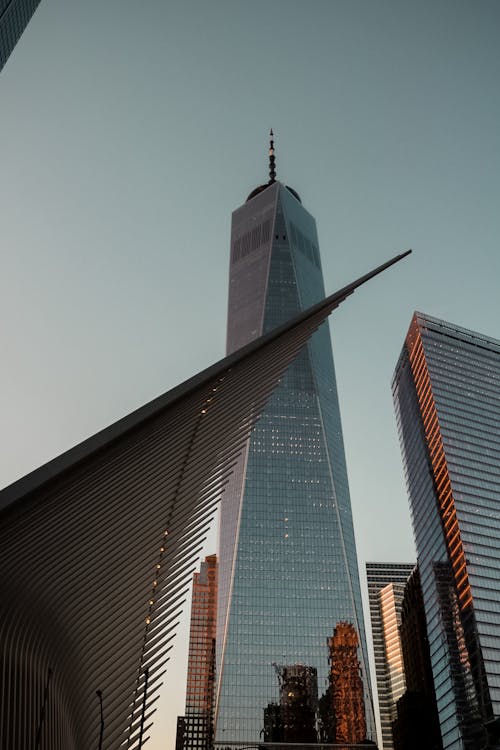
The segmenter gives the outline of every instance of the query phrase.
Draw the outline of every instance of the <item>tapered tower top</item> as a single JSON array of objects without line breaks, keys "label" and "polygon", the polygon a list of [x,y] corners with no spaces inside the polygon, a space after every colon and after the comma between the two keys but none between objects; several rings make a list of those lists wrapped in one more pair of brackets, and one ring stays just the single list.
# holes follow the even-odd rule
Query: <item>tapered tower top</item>
[{"label": "tapered tower top", "polygon": [[[246,201],[247,202],[276,182],[276,161],[274,145],[274,137],[273,130],[271,127],[270,133],[269,156],[269,181],[265,184],[259,186],[252,191],[247,198]],[[302,202],[297,192],[289,186],[285,186],[288,191],[300,202]]]}]

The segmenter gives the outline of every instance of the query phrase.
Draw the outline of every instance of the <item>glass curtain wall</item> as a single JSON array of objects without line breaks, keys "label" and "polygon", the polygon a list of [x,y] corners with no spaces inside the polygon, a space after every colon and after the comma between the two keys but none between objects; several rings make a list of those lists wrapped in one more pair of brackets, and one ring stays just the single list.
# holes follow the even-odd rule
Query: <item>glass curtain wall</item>
[{"label": "glass curtain wall", "polygon": [[500,700],[500,342],[431,317],[415,313],[394,377],[393,391],[410,501],[423,592],[434,681],[444,748],[475,750],[479,747],[498,747]]},{"label": "glass curtain wall", "polygon": [[[218,744],[264,740],[286,742],[335,741],[337,728],[348,726],[350,742],[375,738],[357,560],[333,360],[328,327],[324,325],[288,370],[260,418],[222,502],[220,532],[220,566],[217,647],[218,694],[215,737]],[[228,353],[272,329],[325,296],[315,223],[293,192],[278,182],[259,193],[233,214],[228,323]],[[363,717],[352,709],[355,701],[335,702],[330,643],[338,626],[344,623],[351,627],[357,655],[357,667],[362,681]],[[286,690],[287,680],[293,680],[294,689]]]}]

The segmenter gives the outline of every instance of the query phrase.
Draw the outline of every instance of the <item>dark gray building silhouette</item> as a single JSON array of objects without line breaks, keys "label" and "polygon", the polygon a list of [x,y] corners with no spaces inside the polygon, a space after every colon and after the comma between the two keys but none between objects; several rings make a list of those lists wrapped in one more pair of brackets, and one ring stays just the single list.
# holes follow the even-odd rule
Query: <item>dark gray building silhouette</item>
[{"label": "dark gray building silhouette", "polygon": [[406,691],[399,699],[396,706],[396,717],[392,725],[395,750],[442,750],[442,745],[432,671],[423,598],[418,567],[415,567],[405,587],[401,610],[400,634],[406,685]]}]

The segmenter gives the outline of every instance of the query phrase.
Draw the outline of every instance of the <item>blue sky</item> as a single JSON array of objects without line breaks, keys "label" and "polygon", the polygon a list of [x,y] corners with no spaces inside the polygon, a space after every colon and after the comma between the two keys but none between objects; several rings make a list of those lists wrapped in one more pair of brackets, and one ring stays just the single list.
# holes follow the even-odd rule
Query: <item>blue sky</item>
[{"label": "blue sky", "polygon": [[[317,221],[326,286],[329,293],[400,251],[413,246],[415,254],[355,294],[333,316],[332,331],[360,561],[413,559],[414,551],[390,390],[390,378],[415,308],[500,339],[500,189],[500,54],[498,46],[500,7],[497,1],[318,0],[308,3],[285,0],[159,2],[43,0],[0,77],[0,203],[2,210],[0,297],[2,358],[0,393],[1,434],[0,485],[8,483],[224,355],[230,214],[254,187],[267,179],[267,133],[271,125],[275,130],[278,178],[293,186]],[[180,638],[150,748],[172,747],[176,715],[184,709],[185,628]]]}]

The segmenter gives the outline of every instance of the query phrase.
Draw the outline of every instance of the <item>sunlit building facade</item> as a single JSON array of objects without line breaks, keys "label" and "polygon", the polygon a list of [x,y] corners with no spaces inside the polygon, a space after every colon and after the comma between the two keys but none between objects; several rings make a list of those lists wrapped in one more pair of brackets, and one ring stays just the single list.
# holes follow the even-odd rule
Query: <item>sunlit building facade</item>
[{"label": "sunlit building facade", "polygon": [[368,562],[366,566],[375,667],[383,750],[392,750],[393,746],[392,723],[396,715],[396,703],[405,690],[405,682],[401,642],[398,628],[401,620],[401,609],[405,585],[415,565],[414,563]]},{"label": "sunlit building facade", "polygon": [[193,575],[193,580],[188,660],[185,717],[179,717],[176,746],[176,750],[210,750],[213,743],[213,721],[215,686],[215,649],[217,590],[217,555],[210,555],[201,563],[200,570]]},{"label": "sunlit building facade", "polygon": [[[358,569],[333,359],[328,327],[322,326],[281,380],[280,385],[261,416],[222,501],[220,527],[218,628],[217,632],[217,681],[216,740],[218,745],[259,741],[277,714],[281,694],[275,669],[299,664],[316,672],[319,698],[329,689],[329,653],[326,642],[339,622],[349,622],[359,638],[357,648],[368,737],[375,737]],[[233,213],[232,223],[227,342],[228,353],[288,320],[300,310],[320,300],[324,293],[316,225],[295,191],[274,180],[274,157],[271,151],[271,180],[251,193],[246,203]]]},{"label": "sunlit building facade", "polygon": [[500,706],[500,342],[416,312],[413,318],[394,377],[393,390],[416,542],[433,675],[443,747],[464,750],[498,747]]},{"label": "sunlit building facade", "polygon": [[387,664],[387,674],[390,691],[393,702],[397,701],[405,689],[405,679],[399,631],[401,606],[404,592],[404,584],[390,583],[380,591],[380,597],[383,631]]}]

